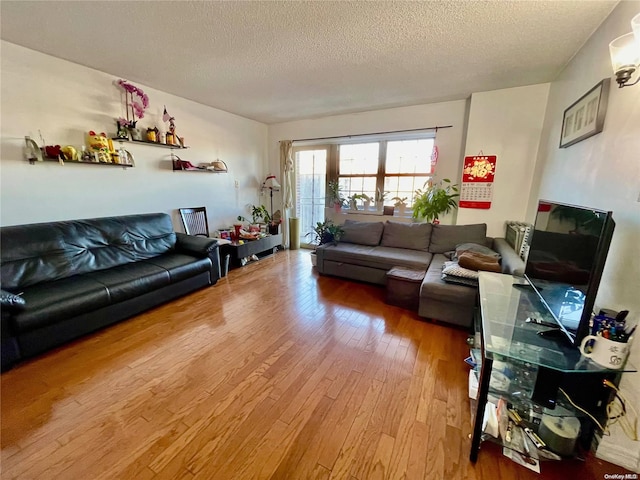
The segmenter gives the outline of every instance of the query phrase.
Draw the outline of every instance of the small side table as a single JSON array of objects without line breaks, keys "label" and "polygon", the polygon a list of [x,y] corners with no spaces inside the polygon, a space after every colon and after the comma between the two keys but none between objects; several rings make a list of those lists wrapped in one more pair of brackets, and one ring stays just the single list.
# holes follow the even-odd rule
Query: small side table
[{"label": "small side table", "polygon": [[282,243],[282,234],[268,235],[262,238],[255,240],[245,240],[242,245],[235,241],[229,244],[220,246],[220,256],[223,260],[227,254],[230,256],[230,264],[235,267],[241,266],[241,259],[255,255],[259,257],[268,255],[276,252],[278,248]]}]

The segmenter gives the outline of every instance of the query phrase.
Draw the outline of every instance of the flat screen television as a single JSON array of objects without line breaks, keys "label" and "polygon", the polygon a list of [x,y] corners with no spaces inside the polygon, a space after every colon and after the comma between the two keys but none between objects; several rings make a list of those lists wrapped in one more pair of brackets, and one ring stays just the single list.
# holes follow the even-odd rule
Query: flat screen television
[{"label": "flat screen television", "polygon": [[589,323],[615,225],[611,212],[540,199],[534,225],[528,241],[529,248],[525,271],[525,276],[558,323],[559,327],[574,345],[579,345],[583,337],[589,334]]}]

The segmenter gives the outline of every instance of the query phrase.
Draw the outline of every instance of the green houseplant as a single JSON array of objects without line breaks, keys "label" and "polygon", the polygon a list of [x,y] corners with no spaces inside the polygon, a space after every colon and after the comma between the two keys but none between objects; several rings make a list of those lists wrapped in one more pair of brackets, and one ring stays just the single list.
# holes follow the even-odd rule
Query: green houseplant
[{"label": "green houseplant", "polygon": [[[357,203],[358,200],[363,200],[363,202],[368,202],[372,201],[371,200],[369,196],[363,193],[357,193],[348,197],[349,208],[353,210],[358,210]],[[367,203],[367,207],[365,207],[365,210],[368,206],[368,203]]]},{"label": "green houseplant", "polygon": [[265,223],[269,224],[271,222],[271,218],[269,213],[264,205],[257,206],[253,204],[251,207],[252,223],[256,225],[261,218]]},{"label": "green houseplant", "polygon": [[313,235],[312,243],[318,246],[329,243],[334,243],[338,241],[344,232],[341,226],[335,224],[330,220],[325,220],[322,222],[318,222],[306,236]]},{"label": "green houseplant", "polygon": [[345,204],[345,199],[341,196],[340,189],[339,180],[331,180],[328,182],[327,197],[330,203],[334,207],[336,211],[340,211],[341,207]]},{"label": "green houseplant", "polygon": [[449,213],[453,209],[458,207],[456,199],[459,196],[457,184],[452,184],[449,179],[444,179],[438,183],[426,182],[424,186],[424,190],[420,189],[416,190],[414,199],[413,210],[413,218],[418,219],[423,219],[428,222],[438,223],[440,215]]},{"label": "green houseplant", "polygon": [[[317,222],[315,226],[313,227],[311,232],[307,233],[307,236],[313,235],[311,243],[317,246],[329,243],[335,243],[340,239],[344,231],[340,225],[336,225],[330,220],[325,219],[323,222]],[[311,253],[312,266],[316,266],[317,260],[315,248]]]}]

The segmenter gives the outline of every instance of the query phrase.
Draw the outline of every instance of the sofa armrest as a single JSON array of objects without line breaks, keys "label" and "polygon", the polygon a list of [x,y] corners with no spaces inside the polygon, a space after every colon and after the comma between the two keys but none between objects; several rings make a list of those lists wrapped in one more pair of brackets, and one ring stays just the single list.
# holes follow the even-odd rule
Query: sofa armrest
[{"label": "sofa armrest", "polygon": [[206,257],[217,250],[219,246],[217,240],[208,237],[194,236],[188,235],[181,233],[176,233],[176,246],[178,250],[187,252],[194,255],[202,257]]},{"label": "sofa armrest", "polygon": [[523,276],[525,269],[525,263],[507,242],[504,238],[494,238],[493,245],[493,250],[501,254],[501,264],[503,273],[505,273],[517,276]]},{"label": "sofa armrest", "polygon": [[194,236],[187,235],[182,233],[176,232],[176,250],[202,258],[210,258],[212,266],[211,269],[211,284],[214,286],[220,277],[221,268],[220,264],[219,245],[217,240],[208,237]]}]

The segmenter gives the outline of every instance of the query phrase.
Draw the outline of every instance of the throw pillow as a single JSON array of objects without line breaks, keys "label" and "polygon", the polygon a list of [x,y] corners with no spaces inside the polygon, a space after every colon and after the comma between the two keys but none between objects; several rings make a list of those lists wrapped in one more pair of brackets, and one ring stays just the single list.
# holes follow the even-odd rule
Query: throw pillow
[{"label": "throw pillow", "polygon": [[442,272],[443,274],[465,278],[478,279],[478,272],[468,269],[461,267],[458,263],[454,261],[444,262]]},{"label": "throw pillow", "polygon": [[491,256],[499,260],[501,257],[501,255],[490,248],[482,244],[468,242],[456,245],[454,257],[453,255],[452,260],[456,260],[462,253],[467,252],[473,252],[488,256]]},{"label": "throw pillow", "polygon": [[381,243],[382,246],[424,251],[428,251],[432,228],[432,225],[428,223],[404,223],[387,221],[385,225]]},{"label": "throw pillow", "polygon": [[451,284],[463,285],[465,286],[478,287],[478,280],[474,279],[466,278],[443,274],[441,278],[444,281]]},{"label": "throw pillow", "polygon": [[471,251],[464,251],[459,255],[458,260],[459,266],[468,269],[478,271],[487,271],[501,273],[501,268],[497,258],[493,256]]},{"label": "throw pillow", "polygon": [[351,243],[372,246],[378,246],[384,229],[384,222],[361,222],[348,220],[342,225],[343,233],[340,239],[340,242]]},{"label": "throw pillow", "polygon": [[434,253],[444,253],[451,250],[455,250],[456,245],[466,242],[471,242],[481,244],[485,244],[487,224],[457,225],[444,225],[438,224],[433,226],[430,245],[429,252]]}]

